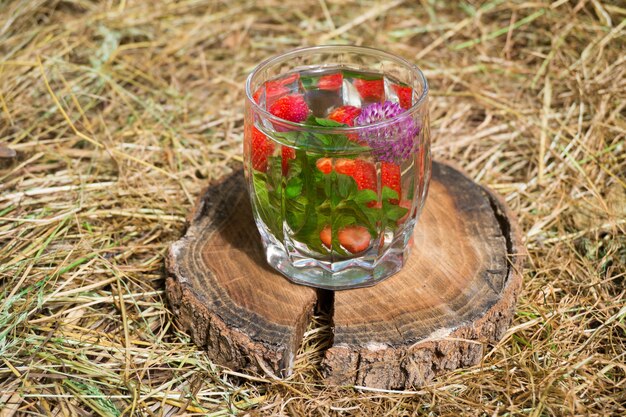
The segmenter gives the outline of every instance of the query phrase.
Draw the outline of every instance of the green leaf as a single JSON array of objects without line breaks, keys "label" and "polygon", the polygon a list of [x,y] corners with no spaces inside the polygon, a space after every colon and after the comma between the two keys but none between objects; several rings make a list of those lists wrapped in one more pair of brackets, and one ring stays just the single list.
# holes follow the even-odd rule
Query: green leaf
[{"label": "green leaf", "polygon": [[254,172],[253,180],[253,184],[255,196],[260,203],[264,204],[268,204],[269,198],[267,187],[267,177],[264,173],[258,172]]},{"label": "green leaf", "polygon": [[380,80],[383,78],[378,74],[369,74],[365,73],[346,70],[342,71],[344,78],[353,78],[365,80]]},{"label": "green leaf", "polygon": [[354,179],[348,175],[338,174],[336,177],[336,191],[339,196],[344,199],[349,199],[356,195],[357,191],[357,185]]},{"label": "green leaf", "polygon": [[275,189],[280,189],[283,175],[282,174],[282,157],[269,157],[268,162],[269,167],[268,170],[269,184]]},{"label": "green leaf", "polygon": [[363,190],[359,190],[356,194],[354,201],[358,204],[365,204],[377,200],[377,194],[373,190],[365,189]]},{"label": "green leaf", "polygon": [[393,222],[396,222],[405,215],[408,211],[408,209],[396,205],[388,204],[383,208],[385,215],[387,219]]},{"label": "green leaf", "polygon": [[383,186],[382,191],[382,199],[385,200],[393,199],[398,200],[399,196],[397,192],[389,187],[385,186]]},{"label": "green leaf", "polygon": [[380,216],[381,210],[379,209],[372,209],[375,213],[371,218],[366,211],[370,210],[368,207],[358,204],[353,200],[348,200],[343,203],[340,212],[343,216],[352,218],[355,220],[349,224],[357,223],[369,229],[371,233],[375,233],[377,226],[377,221]]},{"label": "green leaf", "polygon": [[304,89],[309,90],[314,88],[317,87],[319,77],[307,76],[300,76],[300,81]]},{"label": "green leaf", "polygon": [[301,194],[303,186],[303,180],[299,177],[294,177],[288,181],[285,190],[285,197],[288,199],[293,199],[297,197]]},{"label": "green leaf", "polygon": [[324,118],[317,118],[316,116],[315,121],[319,126],[328,127],[345,127],[348,125],[341,123],[337,122],[333,120]]},{"label": "green leaf", "polygon": [[382,220],[383,214],[382,210],[379,208],[373,208],[365,207],[361,210],[367,219],[367,224],[369,224],[370,232],[374,231],[377,226],[378,221]]},{"label": "green leaf", "polygon": [[253,201],[258,213],[262,220],[275,235],[279,235],[282,231],[282,226],[280,222],[280,205],[277,206],[276,201],[277,199],[275,194],[269,192],[268,185],[268,178],[266,174],[259,172],[255,172],[253,178],[253,186],[254,190]]},{"label": "green leaf", "polygon": [[[355,156],[363,152],[367,152],[370,148],[350,140],[346,135],[340,134],[328,134],[319,132],[307,131],[292,131],[288,132],[271,132],[272,136],[290,145],[300,149],[305,149],[309,152],[321,155],[327,154],[327,152],[336,151],[346,152],[348,155],[342,155],[346,158],[351,152]],[[315,118],[310,117],[305,123],[319,129],[326,127],[331,127],[346,126],[330,120],[324,119],[318,119],[324,123],[328,124],[328,126],[323,126],[317,123]]]},{"label": "green leaf", "polygon": [[301,158],[296,158],[289,160],[288,164],[289,168],[288,170],[287,177],[289,179],[300,177],[302,170],[303,166],[303,162]]},{"label": "green leaf", "polygon": [[308,146],[312,145],[313,143],[317,143],[320,148],[331,148],[332,150],[334,143],[334,137],[332,137],[336,135],[332,135],[317,133],[311,133],[310,135],[314,138],[315,142],[311,141],[306,142]]},{"label": "green leaf", "polygon": [[307,220],[306,211],[308,203],[308,199],[302,195],[297,198],[286,201],[286,207],[285,216],[288,224],[291,229],[295,232],[300,231],[305,225]]}]

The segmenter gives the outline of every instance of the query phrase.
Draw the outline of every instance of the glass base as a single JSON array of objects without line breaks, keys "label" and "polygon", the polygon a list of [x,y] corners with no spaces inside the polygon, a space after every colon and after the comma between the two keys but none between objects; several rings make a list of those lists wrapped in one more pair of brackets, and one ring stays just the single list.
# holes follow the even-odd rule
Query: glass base
[{"label": "glass base", "polygon": [[295,283],[330,290],[340,290],[372,286],[400,271],[408,258],[412,244],[413,224],[407,224],[405,230],[397,236],[395,240],[387,245],[383,253],[379,254],[375,248],[357,257],[333,262],[316,259],[302,255],[295,251],[289,251],[269,233],[265,232],[260,228],[267,261],[273,268]]}]

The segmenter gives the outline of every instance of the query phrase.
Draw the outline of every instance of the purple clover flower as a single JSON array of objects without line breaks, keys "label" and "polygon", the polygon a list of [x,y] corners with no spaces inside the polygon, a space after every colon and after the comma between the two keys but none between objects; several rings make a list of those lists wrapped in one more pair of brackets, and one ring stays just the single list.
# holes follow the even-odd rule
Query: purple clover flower
[{"label": "purple clover flower", "polygon": [[[358,138],[364,141],[370,146],[375,157],[381,161],[393,163],[400,163],[410,157],[413,152],[417,142],[416,138],[420,131],[420,127],[418,126],[410,115],[405,115],[390,123],[380,127],[365,128]],[[404,109],[397,103],[389,101],[382,103],[374,103],[363,108],[360,115],[355,119],[355,126],[367,126],[375,123],[394,118],[404,112]]]}]

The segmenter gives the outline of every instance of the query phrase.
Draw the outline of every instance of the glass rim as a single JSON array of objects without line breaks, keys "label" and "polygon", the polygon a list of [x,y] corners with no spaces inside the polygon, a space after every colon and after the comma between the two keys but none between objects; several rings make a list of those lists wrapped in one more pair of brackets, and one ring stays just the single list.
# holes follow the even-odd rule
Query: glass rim
[{"label": "glass rim", "polygon": [[[317,46],[297,48],[280,54],[269,57],[257,65],[247,77],[245,85],[246,98],[256,112],[260,113],[263,117],[281,126],[286,126],[298,129],[314,130],[315,131],[319,130],[328,133],[355,133],[366,129],[381,128],[391,125],[405,119],[418,110],[422,105],[428,96],[429,88],[428,81],[420,68],[416,65],[403,58],[379,49],[369,47],[349,45],[321,45]],[[360,126],[332,127],[313,126],[302,123],[293,122],[276,116],[260,106],[254,99],[251,89],[252,78],[261,71],[280,61],[297,56],[304,53],[324,51],[325,50],[331,50],[343,52],[365,52],[371,55],[379,55],[402,64],[414,71],[419,77],[422,82],[422,90],[417,100],[412,106],[395,116],[372,124]]]}]

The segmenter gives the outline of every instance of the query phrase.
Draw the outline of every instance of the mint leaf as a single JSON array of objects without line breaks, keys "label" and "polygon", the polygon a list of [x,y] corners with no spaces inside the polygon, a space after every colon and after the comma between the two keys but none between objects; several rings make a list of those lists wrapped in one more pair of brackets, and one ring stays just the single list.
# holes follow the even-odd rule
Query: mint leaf
[{"label": "mint leaf", "polygon": [[347,127],[347,125],[342,123],[337,122],[333,120],[324,118],[317,118],[316,116],[315,121],[319,126],[328,127]]},{"label": "mint leaf", "polygon": [[393,222],[396,222],[405,215],[408,211],[408,209],[395,205],[389,204],[384,207],[384,212],[387,219]]},{"label": "mint leaf", "polygon": [[293,199],[297,197],[301,194],[303,186],[303,180],[299,177],[294,177],[288,181],[285,190],[285,197],[288,199]]},{"label": "mint leaf", "polygon": [[342,71],[344,78],[356,78],[366,80],[380,80],[382,79],[380,75],[378,74],[369,74],[358,72],[346,70]]},{"label": "mint leaf", "polygon": [[[302,160],[298,158],[296,158],[289,160],[287,164],[288,168],[287,178],[290,179],[298,177],[300,177],[302,170],[303,165]],[[282,168],[282,164],[281,162],[281,166]]]},{"label": "mint leaf", "polygon": [[269,157],[268,160],[268,170],[267,175],[268,179],[268,183],[272,188],[276,190],[281,188],[282,178],[282,157]]},{"label": "mint leaf", "polygon": [[[346,219],[349,217],[355,221],[347,222],[345,225],[357,223],[369,229],[370,233],[376,233],[377,221],[381,213],[381,209],[371,209],[365,206],[358,204],[353,200],[348,200],[343,202],[339,211]],[[368,214],[368,210],[373,210],[374,212],[372,218]]]},{"label": "mint leaf", "polygon": [[369,226],[370,232],[376,232],[377,224],[381,219],[383,214],[381,208],[375,208],[363,207],[362,210],[363,214],[367,219],[367,223]]},{"label": "mint leaf", "polygon": [[304,89],[308,90],[317,87],[319,77],[307,76],[300,76],[300,81]]},{"label": "mint leaf", "polygon": [[313,126],[317,126],[317,122],[316,121],[317,117],[313,115],[309,115],[306,120],[305,118],[304,124]]},{"label": "mint leaf", "polygon": [[322,243],[320,236],[320,232],[325,226],[330,224],[330,213],[327,209],[326,211],[319,211],[316,216],[312,218],[308,218],[306,224],[294,237],[298,240],[305,243],[309,248],[321,254],[328,254],[329,250]]},{"label": "mint leaf", "polygon": [[[323,148],[327,148],[332,147],[334,143],[334,139],[333,136],[335,135],[330,135],[318,133],[312,133],[313,138],[317,141],[317,143],[321,144]],[[309,142],[310,146],[311,142]]]},{"label": "mint leaf", "polygon": [[253,199],[254,199],[253,203],[257,210],[257,212],[261,219],[270,230],[274,234],[278,236],[282,231],[282,224],[280,221],[280,211],[272,200],[276,200],[271,196],[268,187],[268,179],[266,174],[258,172],[255,172],[253,178],[253,186],[254,190]]},{"label": "mint leaf", "polygon": [[265,213],[269,214],[271,211],[271,207],[270,203],[269,192],[267,188],[267,178],[265,174],[256,172],[255,171],[253,181],[254,195],[259,206],[258,208]]},{"label": "mint leaf", "polygon": [[[323,155],[329,152],[345,152],[344,156],[357,155],[363,152],[368,152],[370,148],[362,145],[351,140],[345,135],[341,134],[328,134],[319,132],[307,131],[290,131],[288,132],[270,132],[271,136],[299,149],[306,149],[307,151]],[[336,122],[328,120],[328,126],[323,126],[316,123],[315,118],[310,122],[310,117],[306,123],[319,129],[325,127],[333,127],[346,126],[341,124],[330,126],[330,123],[336,124]],[[328,119],[318,119],[322,121]]]},{"label": "mint leaf", "polygon": [[356,194],[354,201],[358,204],[365,204],[377,200],[377,194],[373,190],[367,189],[363,189],[365,190],[359,190]]},{"label": "mint leaf", "polygon": [[356,195],[357,191],[357,185],[354,179],[350,176],[341,174],[336,174],[336,186],[335,188],[337,193],[341,198],[345,199],[349,199]]},{"label": "mint leaf", "polygon": [[382,191],[382,199],[385,200],[393,199],[398,200],[399,196],[397,192],[389,187],[385,186],[383,186]]},{"label": "mint leaf", "polygon": [[308,199],[302,195],[294,199],[290,199],[286,200],[286,205],[285,216],[289,227],[293,232],[298,232],[305,226],[307,221],[306,210],[309,203]]}]

